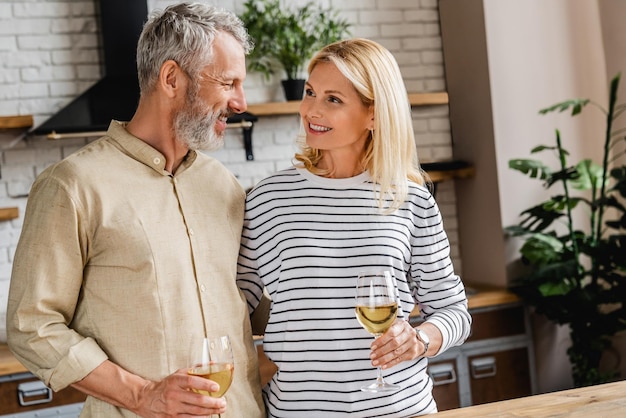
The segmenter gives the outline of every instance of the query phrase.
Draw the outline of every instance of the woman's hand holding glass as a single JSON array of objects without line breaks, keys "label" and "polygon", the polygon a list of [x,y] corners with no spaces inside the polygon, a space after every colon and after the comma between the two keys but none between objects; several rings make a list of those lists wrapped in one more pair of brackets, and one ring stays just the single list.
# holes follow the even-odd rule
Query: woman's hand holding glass
[{"label": "woman's hand holding glass", "polygon": [[418,358],[421,351],[423,351],[423,345],[419,343],[415,335],[415,331],[409,323],[409,322],[403,319],[397,319],[393,325],[381,336],[374,341],[371,346],[372,351],[371,357],[373,365],[385,369],[396,366],[403,361],[412,360]]}]

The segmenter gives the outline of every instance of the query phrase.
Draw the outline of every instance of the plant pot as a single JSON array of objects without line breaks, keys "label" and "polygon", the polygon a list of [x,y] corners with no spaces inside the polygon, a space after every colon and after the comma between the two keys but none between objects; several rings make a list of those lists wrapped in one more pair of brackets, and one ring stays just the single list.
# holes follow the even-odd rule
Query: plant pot
[{"label": "plant pot", "polygon": [[287,80],[282,80],[282,84],[286,100],[291,101],[295,100],[299,101],[302,99],[304,90],[305,80],[303,79],[285,79]]}]

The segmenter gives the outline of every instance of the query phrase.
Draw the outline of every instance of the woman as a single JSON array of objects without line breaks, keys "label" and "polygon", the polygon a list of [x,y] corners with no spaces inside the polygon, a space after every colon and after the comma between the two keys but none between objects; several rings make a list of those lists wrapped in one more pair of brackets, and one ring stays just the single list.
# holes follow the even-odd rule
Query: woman
[{"label": "woman", "polygon": [[[358,417],[410,417],[438,411],[431,393],[432,383],[426,371],[428,358],[462,343],[469,334],[471,321],[463,285],[454,272],[441,216],[418,165],[408,97],[397,63],[389,51],[371,40],[353,39],[327,45],[312,59],[300,111],[305,140],[293,167],[279,172],[260,182],[248,195],[237,279],[253,312],[266,288],[273,301],[264,338],[264,351],[279,369],[263,390],[269,417],[331,417],[348,415]],[[376,340],[358,324],[354,310],[356,277],[361,270],[382,267],[392,270],[400,300],[397,323]],[[376,365],[383,368],[386,380],[403,388],[393,393],[368,393],[359,389],[374,378]],[[407,320],[416,304],[425,320],[415,331]]]}]

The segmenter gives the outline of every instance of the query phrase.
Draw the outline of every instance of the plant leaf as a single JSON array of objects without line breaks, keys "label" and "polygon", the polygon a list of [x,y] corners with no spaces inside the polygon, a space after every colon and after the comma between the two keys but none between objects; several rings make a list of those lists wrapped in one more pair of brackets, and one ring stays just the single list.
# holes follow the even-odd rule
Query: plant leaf
[{"label": "plant leaf", "polygon": [[534,233],[529,235],[529,236],[519,251],[532,265],[545,265],[560,259],[564,248],[563,243],[557,238],[551,234]]},{"label": "plant leaf", "polygon": [[593,188],[600,190],[602,183],[602,167],[589,159],[581,160],[576,166],[575,169],[578,175],[571,178],[571,183],[574,188],[580,190],[589,190]]},{"label": "plant leaf", "polygon": [[519,224],[522,227],[532,232],[539,232],[544,230],[550,226],[557,219],[566,215],[552,209],[553,205],[548,201],[528,209],[521,213],[522,219]]},{"label": "plant leaf", "polygon": [[568,294],[572,287],[563,282],[559,282],[555,283],[551,282],[541,284],[538,288],[541,294],[546,297],[553,296],[558,296]]},{"label": "plant leaf", "polygon": [[541,114],[546,114],[555,111],[563,112],[571,108],[571,116],[575,116],[581,112],[583,107],[587,105],[591,101],[588,99],[571,99],[551,106],[547,108],[542,109],[538,112]]},{"label": "plant leaf", "polygon": [[610,173],[611,177],[615,179],[616,181],[615,185],[612,188],[612,190],[616,190],[622,197],[626,198],[626,166],[622,166],[617,168],[612,169]]},{"label": "plant leaf", "polygon": [[551,172],[550,168],[545,165],[539,160],[527,159],[510,159],[509,162],[509,168],[519,171],[527,175],[532,178],[538,178],[544,180],[550,176]]},{"label": "plant leaf", "polygon": [[548,188],[554,184],[561,181],[573,181],[577,179],[580,175],[576,167],[568,167],[563,170],[553,173],[550,177],[546,179],[546,188]]}]

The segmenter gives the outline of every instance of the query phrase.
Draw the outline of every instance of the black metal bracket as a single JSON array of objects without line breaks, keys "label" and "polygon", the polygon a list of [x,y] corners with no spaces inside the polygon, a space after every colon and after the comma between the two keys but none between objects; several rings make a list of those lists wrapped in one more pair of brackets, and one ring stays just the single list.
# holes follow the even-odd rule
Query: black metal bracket
[{"label": "black metal bracket", "polygon": [[258,119],[258,117],[252,114],[247,112],[242,112],[244,113],[234,115],[227,119],[227,128],[234,128],[241,127],[243,131],[243,138],[246,157],[246,161],[250,161],[254,160],[252,141],[252,131],[254,124]]},{"label": "black metal bracket", "polygon": [[[436,171],[451,171],[466,168],[472,166],[469,162],[461,160],[448,160],[450,161],[429,162],[421,163],[420,165],[423,170],[427,172]],[[429,184],[429,188],[434,198],[436,196],[437,186],[437,182],[432,182],[434,183]]]}]

